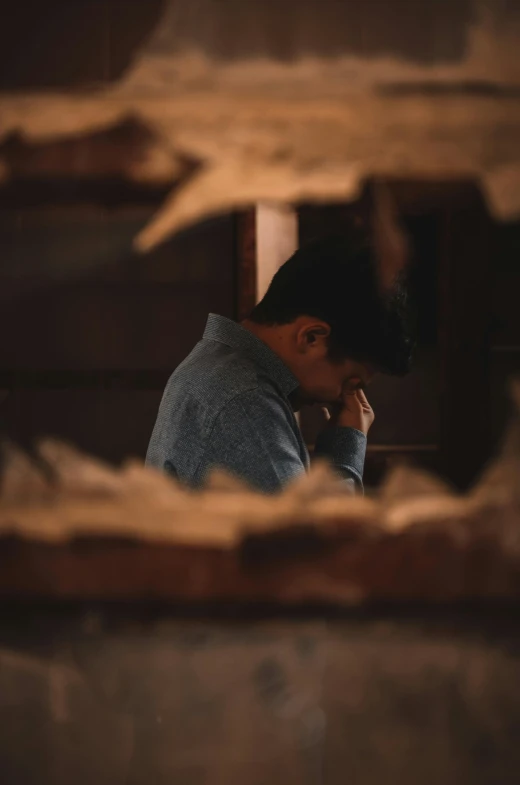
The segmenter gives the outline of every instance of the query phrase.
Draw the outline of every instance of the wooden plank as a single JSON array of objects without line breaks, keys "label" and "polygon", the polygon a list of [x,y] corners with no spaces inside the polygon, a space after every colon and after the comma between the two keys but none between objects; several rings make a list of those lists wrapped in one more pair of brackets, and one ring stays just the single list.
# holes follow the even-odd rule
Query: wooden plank
[{"label": "wooden plank", "polygon": [[287,206],[275,206],[267,204],[257,204],[256,209],[257,275],[257,300],[261,300],[268,288],[274,275],[283,263],[289,259],[298,247],[298,217],[295,209]]},{"label": "wooden plank", "polygon": [[0,89],[7,90],[88,87],[113,81],[121,76],[131,62],[136,51],[153,29],[159,19],[162,8],[162,0],[147,0],[146,4],[137,0],[104,0],[98,3],[87,0],[46,0],[43,4],[31,0],[9,1],[0,31]]},{"label": "wooden plank", "polygon": [[[502,347],[515,346],[520,346],[520,310],[518,306],[520,295],[520,269],[514,269],[511,263],[510,269],[495,270],[494,281],[495,285],[492,295],[493,320],[492,331],[493,345]],[[513,263],[518,264],[516,256]]]},{"label": "wooden plank", "polygon": [[237,285],[236,298],[237,320],[241,321],[248,317],[257,301],[257,258],[256,235],[256,210],[252,207],[250,210],[237,213],[235,217],[236,225],[236,267]]},{"label": "wooden plank", "polygon": [[64,599],[135,599],[143,597],[187,603],[277,603],[298,606],[310,601],[320,601],[342,606],[375,600],[440,602],[484,598],[518,598],[520,594],[520,570],[514,561],[507,560],[497,542],[485,535],[477,537],[465,548],[455,547],[449,533],[433,529],[420,534],[387,535],[376,539],[351,536],[324,538],[312,529],[298,528],[276,532],[271,535],[248,536],[239,549],[223,550],[216,548],[114,541],[109,539],[86,539],[63,546],[3,539],[0,543],[0,597],[30,597]]},{"label": "wooden plank", "polygon": [[0,370],[0,387],[11,391],[28,390],[163,390],[170,375],[170,369],[128,369],[74,370],[44,369],[42,370]]},{"label": "wooden plank", "polygon": [[61,287],[3,309],[0,319],[0,329],[4,335],[11,335],[11,341],[0,344],[0,363],[5,369],[16,370],[72,369],[76,370],[175,369],[202,336],[208,313],[214,311],[229,314],[232,308],[232,292],[210,284],[136,285],[105,287],[101,285],[90,286]]},{"label": "wooden plank", "polygon": [[118,388],[84,389],[8,389],[7,394],[0,407],[0,429],[3,436],[20,445],[30,445],[41,437],[48,436],[60,439],[113,464],[118,464],[129,458],[144,459],[157,414],[164,386],[158,386],[154,389]]},{"label": "wooden plank", "polygon": [[439,333],[441,372],[440,398],[441,416],[441,444],[442,464],[447,476],[459,486],[465,487],[473,481],[491,454],[490,413],[489,347],[492,320],[491,299],[494,231],[492,222],[477,186],[468,186],[465,198],[454,209],[444,212],[444,235],[441,248],[439,277],[440,289]]}]

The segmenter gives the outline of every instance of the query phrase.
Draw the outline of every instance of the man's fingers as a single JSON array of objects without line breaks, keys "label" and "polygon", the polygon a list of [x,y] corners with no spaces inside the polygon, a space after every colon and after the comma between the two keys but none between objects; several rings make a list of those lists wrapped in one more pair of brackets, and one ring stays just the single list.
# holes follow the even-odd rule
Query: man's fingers
[{"label": "man's fingers", "polygon": [[350,391],[344,393],[343,398],[343,402],[344,406],[352,411],[360,410],[361,406],[361,402],[358,397],[356,391]]},{"label": "man's fingers", "polygon": [[365,392],[361,389],[358,389],[356,392],[357,397],[359,401],[364,408],[371,408],[366,396]]},{"label": "man's fingers", "polygon": [[343,407],[338,416],[338,424],[341,426],[354,428],[366,434],[367,434],[374,419],[374,413],[363,391],[350,389],[350,391],[344,391],[343,398]]}]

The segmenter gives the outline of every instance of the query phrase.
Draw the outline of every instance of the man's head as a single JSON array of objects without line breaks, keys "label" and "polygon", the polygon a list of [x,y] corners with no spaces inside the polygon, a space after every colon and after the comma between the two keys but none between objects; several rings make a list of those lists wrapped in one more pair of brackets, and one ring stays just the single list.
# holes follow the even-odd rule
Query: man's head
[{"label": "man's head", "polygon": [[373,249],[366,239],[335,236],[319,240],[299,249],[276,273],[264,298],[253,310],[247,325],[281,357],[299,381],[302,399],[309,402],[332,403],[340,401],[345,393],[367,385],[378,371],[398,375],[408,372],[411,360],[412,343],[406,328],[404,288],[397,283],[391,293],[383,293],[378,283]]}]

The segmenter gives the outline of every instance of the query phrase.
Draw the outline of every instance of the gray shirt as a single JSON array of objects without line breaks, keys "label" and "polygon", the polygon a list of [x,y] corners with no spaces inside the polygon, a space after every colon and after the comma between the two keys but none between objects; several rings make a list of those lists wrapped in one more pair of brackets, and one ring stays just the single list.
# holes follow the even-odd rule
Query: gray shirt
[{"label": "gray shirt", "polygon": [[[165,389],[147,453],[146,463],[167,472],[193,487],[201,487],[211,469],[218,467],[226,470],[265,493],[275,493],[309,467],[309,455],[289,399],[298,387],[297,379],[283,362],[267,345],[245,328],[226,318],[211,313],[202,339],[171,376]],[[346,484],[353,490],[356,485],[361,489],[366,443],[366,436],[353,428],[328,428],[318,437],[315,454],[329,459],[346,480]]]}]

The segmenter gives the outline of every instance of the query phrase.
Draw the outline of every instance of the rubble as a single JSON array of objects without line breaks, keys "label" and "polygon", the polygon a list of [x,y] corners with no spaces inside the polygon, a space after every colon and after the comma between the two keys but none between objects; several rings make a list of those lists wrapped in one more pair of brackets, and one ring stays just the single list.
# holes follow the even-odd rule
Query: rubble
[{"label": "rubble", "polygon": [[[438,479],[414,468],[396,467],[375,498],[353,497],[342,492],[341,481],[322,463],[274,497],[262,495],[218,471],[201,492],[192,491],[165,476],[134,461],[117,470],[56,441],[43,441],[34,462],[12,446],[5,449],[0,501],[0,563],[7,543],[16,541],[36,550],[50,571],[49,547],[75,559],[74,543],[91,541],[94,550],[108,559],[114,540],[122,545],[116,559],[151,565],[158,558],[165,573],[145,570],[146,582],[157,592],[218,596],[235,591],[290,601],[326,598],[342,602],[385,596],[425,596],[431,598],[518,596],[520,592],[520,495],[518,489],[520,458],[520,418],[518,414],[509,430],[502,451],[469,494],[459,495]],[[16,582],[35,579],[15,572],[11,557],[1,570],[0,591],[5,590],[6,570]],[[89,572],[80,580],[93,582],[99,578]],[[74,569],[80,572],[87,566],[80,560]],[[107,572],[109,582],[124,579]],[[67,582],[80,579],[69,571]],[[519,404],[519,386],[512,391]],[[124,542],[140,546],[129,551]],[[53,571],[46,578],[53,583]]]}]

